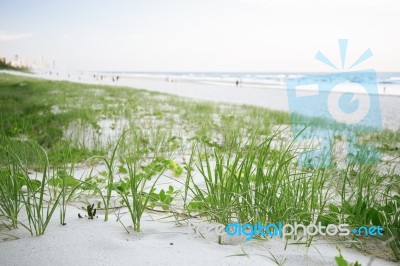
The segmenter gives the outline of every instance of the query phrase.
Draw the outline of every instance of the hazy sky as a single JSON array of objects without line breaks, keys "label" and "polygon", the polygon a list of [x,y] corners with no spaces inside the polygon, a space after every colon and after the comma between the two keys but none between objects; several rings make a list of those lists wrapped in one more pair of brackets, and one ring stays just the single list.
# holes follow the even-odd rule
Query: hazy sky
[{"label": "hazy sky", "polygon": [[43,56],[49,60],[55,59],[57,67],[62,68],[89,70],[175,71],[330,71],[331,69],[313,58],[319,49],[335,64],[340,64],[340,58],[337,39],[342,38],[349,39],[348,48],[348,66],[369,47],[375,55],[356,69],[374,68],[378,71],[400,71],[400,1],[394,0],[206,0],[137,0],[97,1],[1,0],[0,5],[0,56],[10,59],[16,54],[30,60]]}]

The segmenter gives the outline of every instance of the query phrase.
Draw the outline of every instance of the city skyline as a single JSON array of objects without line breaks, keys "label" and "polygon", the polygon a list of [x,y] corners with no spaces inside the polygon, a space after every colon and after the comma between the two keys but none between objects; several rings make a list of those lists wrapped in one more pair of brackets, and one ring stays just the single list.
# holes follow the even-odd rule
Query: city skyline
[{"label": "city skyline", "polygon": [[397,47],[400,47],[400,36],[395,34],[400,18],[396,14],[400,4],[393,0],[375,1],[338,1],[332,2],[309,0],[300,2],[292,0],[276,1],[249,0],[185,1],[174,0],[166,2],[154,0],[146,1],[117,1],[113,2],[101,1],[70,2],[62,1],[11,1],[5,0],[0,5],[3,14],[0,20],[0,57],[10,60],[16,55],[32,64],[45,57],[48,65],[63,69],[110,71],[222,71],[244,72],[255,71],[277,72],[282,71],[286,72],[331,71],[314,58],[317,51],[321,51],[336,63],[340,61],[337,40],[342,38],[349,39],[348,59],[352,61],[368,48],[373,52],[373,56],[361,65],[359,69],[371,68],[381,72],[400,71],[400,54]]}]

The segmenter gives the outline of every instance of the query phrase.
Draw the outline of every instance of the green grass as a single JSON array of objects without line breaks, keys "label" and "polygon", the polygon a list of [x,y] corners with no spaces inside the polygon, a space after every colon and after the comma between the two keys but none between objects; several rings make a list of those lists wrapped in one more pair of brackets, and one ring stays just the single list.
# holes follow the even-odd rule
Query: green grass
[{"label": "green grass", "polygon": [[[123,203],[128,209],[131,219],[133,228],[135,232],[141,232],[141,218],[146,208],[147,208],[151,201],[155,201],[151,192],[155,189],[155,187],[165,168],[158,169],[162,171],[157,171],[153,165],[145,171],[139,171],[138,168],[137,162],[133,161],[127,161],[127,173],[128,175],[126,179],[121,181],[115,185],[115,189],[121,197],[123,201]],[[154,174],[156,174],[156,176],[153,180],[149,181]],[[150,188],[147,189],[147,183],[151,182]]]},{"label": "green grass", "polygon": [[[1,198],[5,198],[9,197],[9,201],[12,201],[13,207],[4,208],[10,219],[13,226],[16,227],[15,219],[33,235],[38,236],[44,234],[47,227],[60,200],[62,193],[51,200],[47,196],[48,183],[51,170],[50,170],[46,152],[39,146],[33,144],[31,148],[42,163],[40,170],[41,173],[32,178],[29,174],[29,166],[28,162],[22,160],[15,154],[7,146],[3,147],[4,151],[6,165],[2,172],[1,188],[8,183],[9,188],[13,191],[9,194],[5,191],[0,191]],[[23,222],[18,219],[19,210],[18,209],[20,205],[23,205],[28,222]]]},{"label": "green grass", "polygon": [[[354,227],[362,225],[380,225],[385,228],[385,236],[379,240],[387,241],[393,252],[393,258],[400,259],[400,225],[399,206],[400,182],[396,160],[386,168],[369,164],[348,163],[344,168],[301,168],[297,162],[299,154],[298,147],[285,136],[273,130],[274,126],[291,124],[288,113],[250,106],[225,105],[189,100],[170,95],[122,87],[99,86],[57,81],[50,81],[0,74],[0,221],[11,227],[22,225],[35,235],[43,235],[58,205],[61,224],[67,224],[66,207],[72,199],[89,201],[94,198],[100,198],[105,220],[109,220],[109,213],[112,208],[111,200],[120,201],[129,213],[134,231],[141,231],[141,218],[146,209],[159,207],[168,212],[175,197],[183,196],[182,214],[196,214],[206,219],[226,224],[237,219],[241,223],[276,223],[347,223]],[[371,142],[383,152],[395,158],[399,140],[399,132],[385,131],[364,135],[361,142]],[[158,189],[159,181],[162,177],[183,184],[182,191]],[[77,177],[74,172],[77,166],[88,168],[88,174]],[[314,238],[294,240],[309,246]],[[318,126],[327,121],[315,121]],[[28,220],[20,218],[22,213]]]},{"label": "green grass", "polygon": [[15,164],[12,164],[12,161],[4,161],[1,167],[0,178],[0,215],[4,217],[9,220],[12,228],[18,228],[18,216],[21,209],[22,202],[21,195],[21,189],[24,183],[23,176],[19,175],[18,170]]},{"label": "green grass", "polygon": [[255,135],[241,145],[232,144],[231,152],[221,153],[219,148],[213,148],[211,152],[205,148],[201,151],[196,151],[192,154],[203,154],[204,158],[198,158],[196,167],[204,179],[205,187],[200,187],[193,179],[190,171],[187,183],[193,186],[187,185],[189,192],[193,194],[193,199],[186,205],[189,211],[196,212],[222,224],[226,224],[235,219],[242,223],[254,223],[258,221],[265,223],[276,223],[280,222],[289,223],[295,222],[308,224],[317,219],[319,213],[323,212],[330,192],[325,190],[328,177],[324,169],[317,169],[312,173],[302,170],[296,170],[293,165],[296,158],[290,154],[291,145],[280,152],[275,152],[271,146],[274,135],[261,142],[257,142]]}]

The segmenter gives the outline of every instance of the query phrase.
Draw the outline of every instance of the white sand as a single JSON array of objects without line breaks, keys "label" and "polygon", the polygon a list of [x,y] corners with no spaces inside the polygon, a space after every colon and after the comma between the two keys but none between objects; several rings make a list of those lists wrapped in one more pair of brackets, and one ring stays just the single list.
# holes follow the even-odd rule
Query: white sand
[{"label": "white sand", "polygon": [[[128,234],[120,223],[116,222],[113,214],[108,222],[103,222],[103,215],[99,215],[99,219],[89,220],[85,218],[79,219],[77,215],[85,213],[70,205],[67,210],[67,225],[63,226],[59,224],[57,211],[45,235],[38,237],[28,236],[25,230],[21,229],[7,233],[14,235],[19,235],[20,239],[0,243],[0,265],[123,265],[264,265],[276,265],[270,258],[272,258],[268,250],[279,260],[286,258],[286,265],[335,265],[334,258],[338,253],[334,244],[328,244],[323,240],[316,240],[311,247],[307,248],[303,245],[290,245],[284,251],[284,240],[277,238],[261,241],[230,241],[230,244],[221,245],[217,243],[215,234],[204,234],[204,238],[185,222],[180,226],[176,225],[173,219],[153,221],[146,213],[142,219],[142,232]],[[346,259],[353,262],[357,260],[364,265],[398,265],[397,264],[379,259],[374,259],[371,264],[371,259],[353,249],[349,249],[342,246],[341,250]],[[122,219],[129,226],[129,219],[127,215]],[[153,219],[161,218],[160,216],[152,214]],[[243,252],[247,252],[247,256],[243,256]]]}]

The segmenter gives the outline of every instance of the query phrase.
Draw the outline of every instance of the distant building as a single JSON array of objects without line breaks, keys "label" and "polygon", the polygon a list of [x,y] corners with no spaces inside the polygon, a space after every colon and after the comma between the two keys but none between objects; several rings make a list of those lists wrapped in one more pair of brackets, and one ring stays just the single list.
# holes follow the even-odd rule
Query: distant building
[{"label": "distant building", "polygon": [[20,67],[20,62],[18,54],[15,54],[14,58],[15,59],[11,61],[11,65],[15,67]]}]

